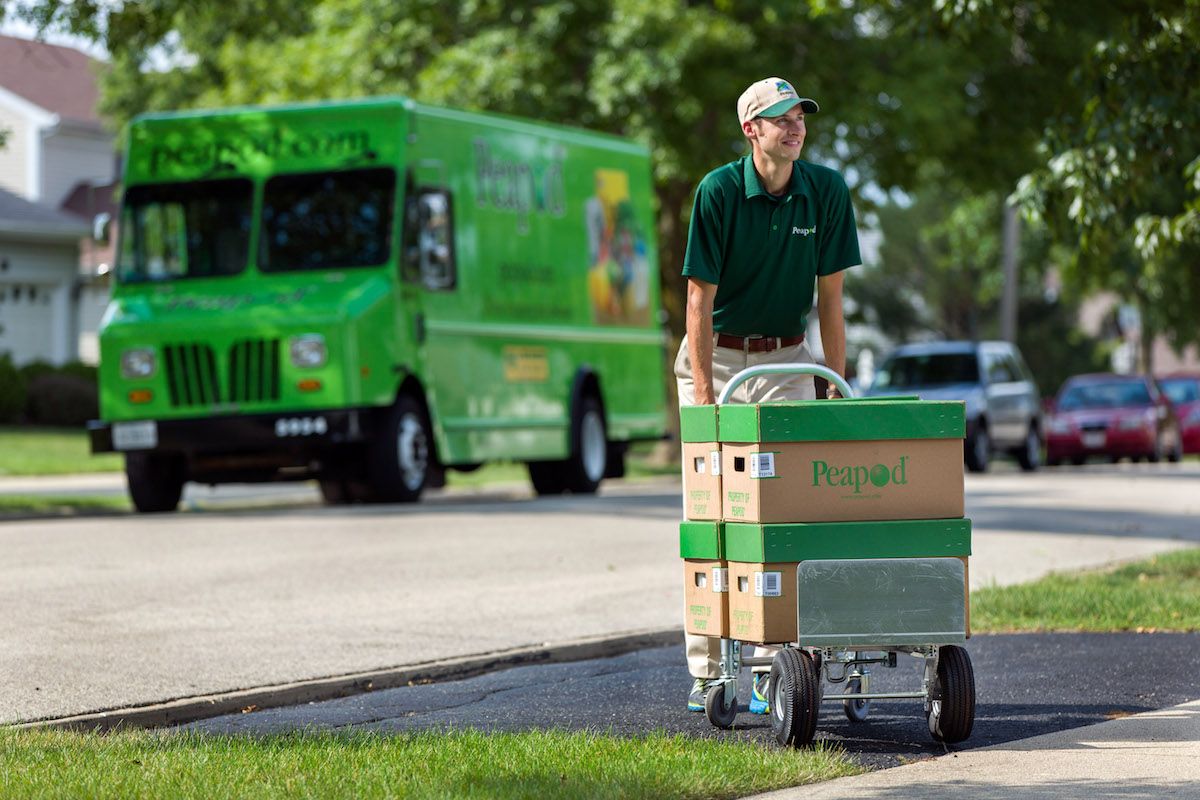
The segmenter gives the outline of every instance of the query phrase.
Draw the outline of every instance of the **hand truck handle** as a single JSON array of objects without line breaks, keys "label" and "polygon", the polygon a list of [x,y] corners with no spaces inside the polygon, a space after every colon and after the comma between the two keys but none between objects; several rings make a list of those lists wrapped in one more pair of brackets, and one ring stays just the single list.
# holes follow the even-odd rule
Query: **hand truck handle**
[{"label": "hand truck handle", "polygon": [[844,398],[851,399],[855,396],[853,391],[845,380],[834,371],[822,365],[807,363],[787,363],[771,365],[759,365],[748,367],[735,374],[723,388],[717,400],[717,404],[724,404],[741,384],[752,378],[765,374],[809,374],[822,377],[836,386]]}]

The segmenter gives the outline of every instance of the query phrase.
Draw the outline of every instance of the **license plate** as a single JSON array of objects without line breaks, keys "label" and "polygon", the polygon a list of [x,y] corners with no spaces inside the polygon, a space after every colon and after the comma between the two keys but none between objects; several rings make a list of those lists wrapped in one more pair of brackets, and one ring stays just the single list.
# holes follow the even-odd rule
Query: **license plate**
[{"label": "license plate", "polygon": [[155,421],[141,421],[137,422],[121,422],[113,423],[112,430],[112,441],[114,449],[122,451],[129,450],[150,449],[157,446],[157,429]]},{"label": "license plate", "polygon": [[1084,433],[1082,437],[1082,441],[1085,447],[1092,448],[1100,448],[1104,446],[1106,437],[1104,432],[1092,432],[1088,433]]}]

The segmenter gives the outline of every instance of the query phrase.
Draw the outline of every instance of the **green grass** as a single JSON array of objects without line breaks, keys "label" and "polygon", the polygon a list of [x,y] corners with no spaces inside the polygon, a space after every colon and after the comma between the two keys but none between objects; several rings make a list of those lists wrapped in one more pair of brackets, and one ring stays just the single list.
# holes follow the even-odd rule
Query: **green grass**
[{"label": "green grass", "polygon": [[123,457],[118,454],[91,455],[87,434],[81,429],[21,427],[0,427],[0,476],[52,475],[103,472],[118,472],[123,470]]},{"label": "green grass", "polygon": [[33,515],[40,516],[69,516],[77,514],[116,511],[129,511],[133,508],[127,496],[93,495],[48,495],[6,494],[0,496],[0,517]]},{"label": "green grass", "polygon": [[1007,587],[990,587],[971,593],[971,627],[974,632],[1088,631],[1093,632],[1131,631],[1200,631],[1200,548],[1173,552],[1135,563],[1104,570],[1052,575],[1030,583]]},{"label": "green grass", "polygon": [[864,771],[839,750],[825,747],[802,751],[766,747],[748,741],[700,739],[654,734],[636,738],[552,731],[491,735],[473,731],[387,735],[379,734],[296,733],[258,738],[136,731],[106,734],[0,729],[0,796],[28,798],[122,797],[129,798],[370,798],[591,798],[732,798],[773,789],[827,780]]}]

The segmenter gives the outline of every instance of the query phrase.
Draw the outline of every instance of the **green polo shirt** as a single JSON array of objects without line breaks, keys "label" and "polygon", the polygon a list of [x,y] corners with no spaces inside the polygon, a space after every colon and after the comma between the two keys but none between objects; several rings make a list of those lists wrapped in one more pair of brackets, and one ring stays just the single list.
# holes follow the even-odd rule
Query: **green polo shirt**
[{"label": "green polo shirt", "polygon": [[804,333],[817,279],[861,263],[853,208],[845,181],[837,171],[804,161],[795,161],[790,186],[781,197],[770,196],[762,186],[749,155],[715,170],[703,178],[696,192],[682,275],[718,285],[713,314],[713,330],[739,335],[795,336]]}]

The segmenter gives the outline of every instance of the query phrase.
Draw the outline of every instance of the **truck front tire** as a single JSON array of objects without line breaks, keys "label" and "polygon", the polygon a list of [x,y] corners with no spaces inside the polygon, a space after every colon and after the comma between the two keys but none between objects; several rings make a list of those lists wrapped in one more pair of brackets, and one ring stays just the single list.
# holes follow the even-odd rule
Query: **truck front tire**
[{"label": "truck front tire", "polygon": [[128,452],[125,457],[125,469],[129,493],[135,509],[142,513],[163,513],[177,510],[186,478],[186,463],[181,455],[170,453],[142,452]]},{"label": "truck front tire", "polygon": [[431,429],[425,409],[419,401],[410,394],[402,394],[391,408],[378,437],[370,443],[368,450],[368,462],[370,473],[370,500],[377,502],[416,502],[426,486],[431,484],[437,466]]}]

